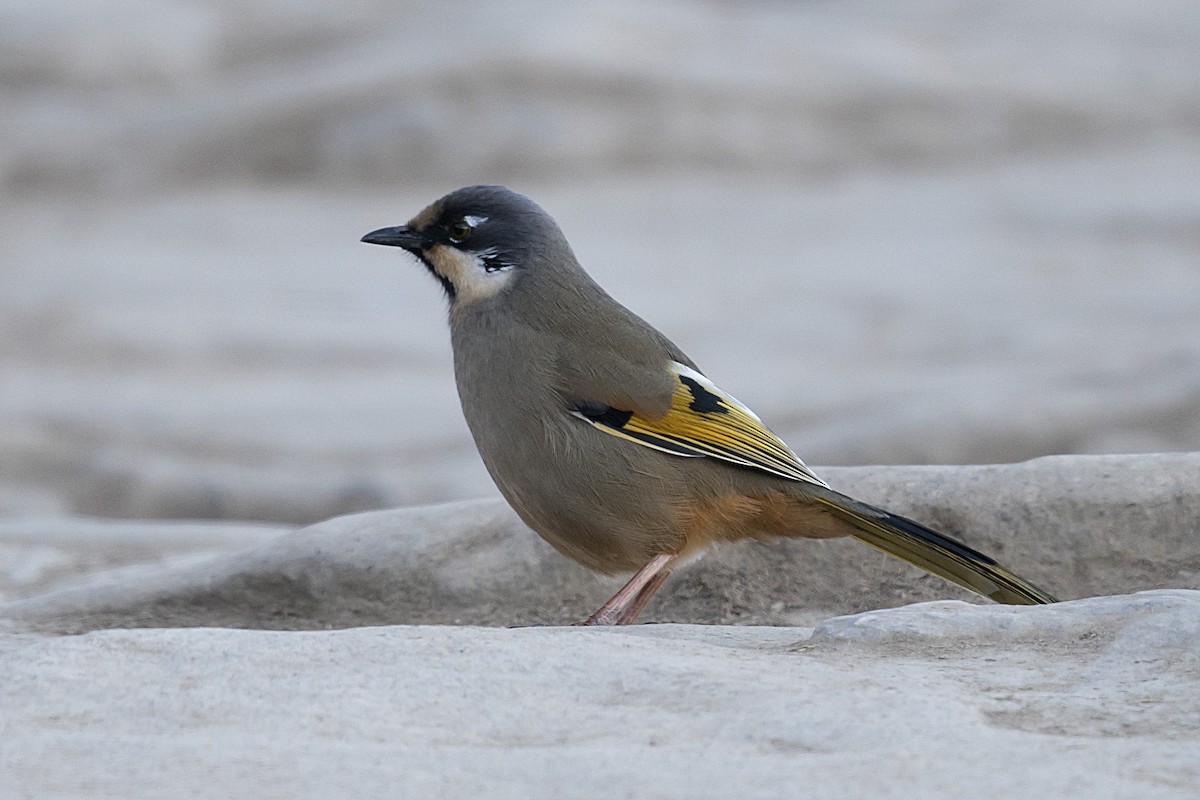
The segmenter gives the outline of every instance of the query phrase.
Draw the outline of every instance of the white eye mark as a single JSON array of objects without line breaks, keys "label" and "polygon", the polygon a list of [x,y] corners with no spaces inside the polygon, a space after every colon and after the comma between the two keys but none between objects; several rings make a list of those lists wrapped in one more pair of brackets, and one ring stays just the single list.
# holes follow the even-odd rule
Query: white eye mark
[{"label": "white eye mark", "polygon": [[489,217],[481,216],[467,215],[462,218],[472,229],[477,228],[482,224],[488,221]]}]

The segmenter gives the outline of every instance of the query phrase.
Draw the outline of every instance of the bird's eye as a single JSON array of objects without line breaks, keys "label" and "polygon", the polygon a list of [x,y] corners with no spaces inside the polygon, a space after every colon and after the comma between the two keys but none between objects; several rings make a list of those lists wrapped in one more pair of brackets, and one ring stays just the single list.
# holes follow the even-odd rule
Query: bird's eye
[{"label": "bird's eye", "polygon": [[460,220],[449,227],[449,237],[452,242],[456,243],[460,243],[469,238],[473,231],[473,226],[469,224],[466,220]]}]

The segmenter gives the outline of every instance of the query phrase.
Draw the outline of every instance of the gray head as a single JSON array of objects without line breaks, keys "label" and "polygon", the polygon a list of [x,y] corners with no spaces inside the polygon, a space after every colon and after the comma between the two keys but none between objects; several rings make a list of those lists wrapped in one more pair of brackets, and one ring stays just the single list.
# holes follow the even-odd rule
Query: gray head
[{"label": "gray head", "polygon": [[399,247],[415,255],[442,284],[453,305],[492,297],[520,281],[525,273],[545,268],[547,264],[576,264],[564,237],[554,220],[530,199],[503,186],[479,185],[459,189],[434,202],[404,225],[376,230],[363,237],[362,242]]}]

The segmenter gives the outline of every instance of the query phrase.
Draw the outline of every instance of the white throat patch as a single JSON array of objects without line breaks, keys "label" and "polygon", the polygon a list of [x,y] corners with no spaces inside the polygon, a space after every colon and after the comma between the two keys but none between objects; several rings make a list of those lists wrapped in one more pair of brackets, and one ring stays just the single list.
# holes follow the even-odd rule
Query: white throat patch
[{"label": "white throat patch", "polygon": [[456,294],[455,303],[467,303],[493,296],[507,285],[512,278],[513,266],[495,261],[494,257],[499,253],[492,248],[476,253],[438,244],[425,251],[425,255],[438,274],[448,280],[454,286]]}]

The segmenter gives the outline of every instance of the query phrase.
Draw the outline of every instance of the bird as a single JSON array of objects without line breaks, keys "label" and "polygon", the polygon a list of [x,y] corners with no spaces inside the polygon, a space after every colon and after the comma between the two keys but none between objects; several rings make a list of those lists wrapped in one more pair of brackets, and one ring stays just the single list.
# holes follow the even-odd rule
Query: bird
[{"label": "bird", "polygon": [[747,406],[716,385],[675,343],[611,297],[584,271],[557,222],[531,199],[502,185],[475,185],[457,189],[427,206],[403,225],[373,230],[361,242],[400,248],[415,257],[441,285],[446,297],[456,385],[464,416],[479,453],[498,490],[525,524],[563,555],[604,574],[633,573],[619,591],[579,625],[632,624],[671,572],[722,542],[780,537],[826,538],[848,536],[1000,603],[1033,605],[1057,602],[1055,598],[975,549],[919,523],[837,492],[818,476]]}]

